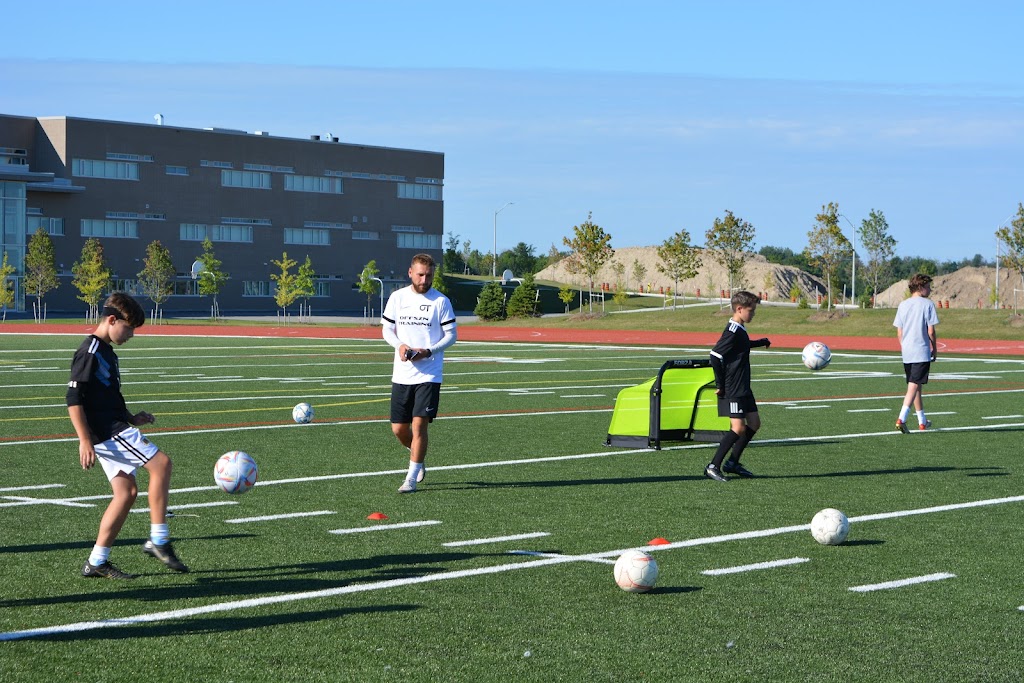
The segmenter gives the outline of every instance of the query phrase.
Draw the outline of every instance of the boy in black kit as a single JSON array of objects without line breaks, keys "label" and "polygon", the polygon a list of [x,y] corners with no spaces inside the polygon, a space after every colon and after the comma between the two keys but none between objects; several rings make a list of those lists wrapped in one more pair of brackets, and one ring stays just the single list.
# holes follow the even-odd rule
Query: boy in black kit
[{"label": "boy in black kit", "polygon": [[[754,317],[759,300],[756,295],[746,291],[739,291],[731,297],[731,305],[733,314],[722,335],[710,353],[710,361],[715,373],[719,417],[730,417],[730,430],[722,439],[712,461],[705,467],[705,476],[716,481],[728,482],[722,471],[744,477],[754,477],[752,473],[740,464],[739,460],[744,450],[761,426],[761,422],[752,390],[749,358],[750,348],[770,347],[770,341],[766,338],[751,341],[745,327]],[[722,462],[731,449],[733,453],[727,462]]]},{"label": "boy in black kit", "polygon": [[129,413],[122,395],[118,361],[111,345],[122,345],[131,339],[136,329],[144,324],[145,316],[141,307],[130,295],[115,291],[104,303],[99,324],[93,334],[86,338],[74,355],[66,398],[69,415],[79,439],[80,463],[85,470],[99,462],[110,482],[113,496],[102,518],[95,546],[81,571],[82,576],[88,578],[133,579],[137,576],[123,571],[109,561],[111,548],[138,495],[135,472],[138,467],[144,467],[149,473],[150,538],[142,547],[143,552],[156,558],[174,571],[187,572],[189,568],[177,558],[171,545],[166,520],[166,510],[172,466],[169,457],[143,436],[136,426],[153,423],[156,419],[147,412]]}]

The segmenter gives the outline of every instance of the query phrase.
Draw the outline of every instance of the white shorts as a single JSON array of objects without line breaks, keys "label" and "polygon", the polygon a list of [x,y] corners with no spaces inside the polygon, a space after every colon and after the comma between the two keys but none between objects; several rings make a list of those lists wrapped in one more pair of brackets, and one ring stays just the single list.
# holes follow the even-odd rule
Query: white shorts
[{"label": "white shorts", "polygon": [[107,440],[94,446],[95,453],[109,480],[122,473],[134,476],[135,470],[149,462],[159,451],[158,447],[150,441],[135,427],[129,427]]}]

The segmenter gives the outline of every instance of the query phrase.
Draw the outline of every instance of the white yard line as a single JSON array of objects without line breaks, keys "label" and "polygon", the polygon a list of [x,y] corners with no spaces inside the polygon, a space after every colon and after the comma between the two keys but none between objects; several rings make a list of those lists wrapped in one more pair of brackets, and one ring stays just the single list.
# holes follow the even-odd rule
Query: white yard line
[{"label": "white yard line", "polygon": [[328,533],[341,535],[358,533],[382,531],[411,528],[440,524],[443,522],[436,520],[426,520],[417,522],[400,523],[363,527],[330,530]]},{"label": "white yard line", "polygon": [[[200,503],[173,505],[168,505],[167,510],[171,512],[178,510],[195,508],[214,507],[237,505],[239,502],[231,500],[232,501],[220,501]],[[129,511],[132,513],[148,513],[150,508],[134,508]]]},{"label": "white yard line", "polygon": [[497,543],[510,541],[544,537],[549,536],[550,532],[533,532],[514,535],[456,541],[441,544],[446,547],[456,547],[478,545],[493,543]]},{"label": "white yard line", "polygon": [[957,575],[950,573],[934,573],[932,574],[880,583],[850,587],[848,590],[862,593],[903,587],[928,582],[933,582],[953,578]]},{"label": "white yard line", "polygon": [[725,575],[767,569],[804,563],[811,560],[808,558],[795,557],[797,558],[792,558],[744,565],[703,571],[702,574],[712,576]]},{"label": "white yard line", "polygon": [[270,515],[253,517],[228,519],[224,520],[227,523],[236,524],[298,518],[338,514],[334,511],[325,511],[318,511],[291,513]]},{"label": "white yard line", "polygon": [[28,485],[25,486],[9,487],[0,488],[0,493],[31,490],[38,490],[54,488],[62,488],[67,485],[56,483],[54,484]]}]

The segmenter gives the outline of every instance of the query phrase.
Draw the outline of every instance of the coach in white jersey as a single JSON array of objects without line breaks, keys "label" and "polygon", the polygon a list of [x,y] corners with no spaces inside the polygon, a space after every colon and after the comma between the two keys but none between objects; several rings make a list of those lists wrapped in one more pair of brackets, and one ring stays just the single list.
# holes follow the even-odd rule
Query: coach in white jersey
[{"label": "coach in white jersey", "polygon": [[456,317],[450,300],[432,287],[435,269],[433,258],[427,254],[418,254],[413,257],[408,273],[412,285],[392,292],[382,315],[383,339],[396,349],[393,365],[391,403],[391,420],[393,432],[400,442],[410,450],[410,462],[407,476],[399,489],[399,493],[412,493],[425,476],[424,464],[428,443],[428,426],[437,414],[443,366],[443,352],[456,341]]}]

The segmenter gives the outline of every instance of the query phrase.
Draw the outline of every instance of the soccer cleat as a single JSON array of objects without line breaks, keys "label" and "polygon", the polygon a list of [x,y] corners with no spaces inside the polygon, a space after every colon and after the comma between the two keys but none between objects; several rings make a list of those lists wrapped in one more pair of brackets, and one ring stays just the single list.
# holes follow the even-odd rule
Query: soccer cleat
[{"label": "soccer cleat", "polygon": [[919,424],[919,429],[920,431],[924,431],[931,428],[932,424],[932,422],[931,421],[926,419],[924,423]]},{"label": "soccer cleat", "polygon": [[170,542],[162,545],[153,544],[152,540],[147,540],[143,546],[143,552],[161,561],[169,568],[178,572],[186,573],[190,570],[185,564],[178,559]]},{"label": "soccer cleat", "polygon": [[416,490],[416,482],[409,479],[406,479],[403,483],[398,490],[399,493],[414,493]]},{"label": "soccer cleat", "polygon": [[706,478],[721,482],[727,482],[728,480],[722,473],[720,469],[713,464],[710,464],[706,466],[704,474]]},{"label": "soccer cleat", "polygon": [[901,420],[896,420],[896,430],[904,434],[910,433],[909,432],[905,422]]},{"label": "soccer cleat", "polygon": [[724,465],[722,469],[725,473],[734,474],[744,478],[751,478],[755,476],[754,474],[737,461],[729,460]]},{"label": "soccer cleat", "polygon": [[423,468],[421,468],[417,475],[416,482],[417,483],[421,483],[425,478],[426,471],[424,466]]},{"label": "soccer cleat", "polygon": [[121,570],[115,565],[108,561],[96,566],[92,565],[87,561],[84,565],[81,571],[82,576],[88,578],[127,579],[136,579],[137,575],[127,573]]}]

